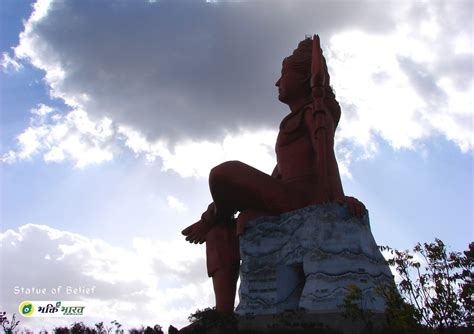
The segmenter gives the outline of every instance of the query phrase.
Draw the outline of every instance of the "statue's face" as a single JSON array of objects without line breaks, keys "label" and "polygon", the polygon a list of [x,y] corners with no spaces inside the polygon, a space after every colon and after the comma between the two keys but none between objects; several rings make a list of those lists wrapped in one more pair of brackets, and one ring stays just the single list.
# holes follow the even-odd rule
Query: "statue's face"
[{"label": "statue's face", "polygon": [[282,66],[281,76],[275,84],[278,88],[278,99],[282,102],[287,104],[298,100],[302,98],[306,98],[309,92],[308,77],[306,77],[302,74],[294,70],[288,60],[284,60]]}]

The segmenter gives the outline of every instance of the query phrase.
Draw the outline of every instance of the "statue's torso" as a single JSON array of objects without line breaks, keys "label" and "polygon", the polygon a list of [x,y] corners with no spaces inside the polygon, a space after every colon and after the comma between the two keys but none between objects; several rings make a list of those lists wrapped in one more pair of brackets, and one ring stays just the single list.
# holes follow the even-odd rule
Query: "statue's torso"
[{"label": "statue's torso", "polygon": [[[329,195],[324,193],[324,189],[320,184],[318,178],[318,171],[316,153],[311,136],[314,136],[315,126],[306,124],[313,119],[312,110],[312,106],[308,105],[307,107],[295,113],[291,113],[282,120],[275,147],[277,159],[277,174],[271,174],[286,186],[286,194],[294,209],[302,208],[311,205],[327,202]],[[265,208],[245,210],[239,214],[237,228],[237,235],[243,233],[246,222],[261,216],[272,215],[273,213]]]},{"label": "statue's torso", "polygon": [[315,202],[320,196],[319,192],[322,190],[318,186],[318,173],[316,163],[316,153],[311,140],[311,132],[308,128],[305,121],[305,114],[311,111],[311,107],[309,106],[297,112],[289,114],[281,123],[280,128],[275,147],[279,174],[282,182],[293,188],[301,191],[306,194],[307,198],[312,198],[311,202]]}]

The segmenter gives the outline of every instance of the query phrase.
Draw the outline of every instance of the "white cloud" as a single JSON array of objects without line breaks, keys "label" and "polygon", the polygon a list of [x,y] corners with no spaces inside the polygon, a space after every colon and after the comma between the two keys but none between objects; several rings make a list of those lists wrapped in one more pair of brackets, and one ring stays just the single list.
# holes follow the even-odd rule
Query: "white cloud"
[{"label": "white cloud", "polygon": [[437,83],[450,98],[445,105],[441,106],[438,113],[433,113],[431,121],[434,128],[440,132],[445,133],[446,137],[454,142],[460,147],[463,152],[471,151],[474,147],[474,136],[473,132],[474,124],[474,119],[473,114],[474,106],[473,102],[474,96],[474,82],[473,80],[465,91],[460,91],[456,89],[453,81],[449,78],[441,78]]},{"label": "white cloud", "polygon": [[[393,45],[393,39],[382,36],[374,36],[360,32],[346,32],[332,37],[329,48],[329,64],[334,73],[338,74],[333,82],[340,101],[347,114],[354,113],[342,120],[339,135],[343,138],[349,138],[356,143],[362,146],[370,145],[373,141],[373,134],[379,134],[395,148],[410,147],[413,142],[424,136],[427,130],[415,119],[417,110],[423,106],[423,102],[413,90],[404,73],[400,71],[397,59],[397,49],[400,45]],[[373,49],[371,45],[378,45]]]},{"label": "white cloud", "polygon": [[16,59],[11,57],[8,53],[4,52],[2,58],[2,59],[0,62],[0,66],[2,66],[3,70],[6,71],[11,68],[12,68],[16,71],[18,71],[22,68],[22,64]]},{"label": "white cloud", "polygon": [[31,110],[30,126],[17,136],[18,150],[11,150],[2,156],[1,161],[8,163],[12,163],[19,160],[29,160],[35,155],[41,153],[45,162],[61,162],[66,160],[73,161],[76,168],[82,168],[91,164],[97,164],[112,160],[116,145],[113,141],[116,135],[111,122],[108,118],[95,122],[91,121],[85,111],[78,109],[72,111],[64,115],[56,112],[52,107],[41,104]]},{"label": "white cloud", "polygon": [[276,138],[276,132],[272,131],[260,131],[255,133],[244,132],[237,135],[227,135],[221,143],[205,141],[197,142],[185,142],[177,144],[173,152],[167,151],[161,156],[163,160],[163,169],[175,171],[184,177],[191,176],[196,176],[207,177],[211,168],[225,161],[232,160],[239,160],[266,172],[271,173],[276,162],[274,155],[273,145]]},{"label": "white cloud", "polygon": [[[14,294],[14,286],[29,288],[33,287],[46,288],[47,294],[39,299],[46,300],[72,298],[87,300],[91,308],[90,313],[94,315],[83,320],[90,323],[117,319],[126,327],[130,326],[149,325],[158,323],[165,327],[172,323],[179,326],[184,325],[189,314],[197,309],[209,306],[213,303],[212,290],[206,273],[203,246],[189,245],[183,240],[164,241],[141,238],[133,238],[133,247],[129,249],[111,245],[100,239],[91,239],[81,235],[56,229],[43,225],[28,224],[20,227],[18,231],[8,230],[0,234],[0,249],[3,267],[10,269],[1,271],[1,308],[11,314],[15,312],[20,302],[26,299],[38,299],[24,294]],[[67,295],[65,286],[82,287],[95,287],[93,294]],[[46,324],[42,318],[41,323],[26,318],[21,321],[27,327],[39,329],[58,324],[58,319]],[[48,291],[60,285],[64,288],[59,295],[53,295]]]},{"label": "white cloud", "polygon": [[51,107],[44,104],[40,104],[35,108],[31,109],[31,113],[40,116],[45,116],[55,111],[54,110],[52,107]]},{"label": "white cloud", "polygon": [[472,39],[467,33],[463,32],[462,32],[457,36],[455,37],[454,44],[454,52],[456,55],[469,54],[473,55],[472,54],[474,50]]},{"label": "white cloud", "polygon": [[277,135],[276,131],[263,130],[254,132],[244,131],[236,135],[227,134],[221,142],[199,141],[190,140],[177,143],[172,150],[164,141],[158,140],[153,142],[147,139],[139,132],[124,126],[116,126],[108,119],[104,119],[100,122],[93,122],[83,110],[74,110],[64,115],[45,105],[39,105],[31,110],[30,126],[17,136],[18,149],[9,151],[2,156],[1,161],[8,163],[13,163],[20,160],[28,160],[41,153],[45,162],[55,162],[72,161],[77,168],[82,168],[92,164],[97,164],[112,160],[115,154],[122,151],[122,145],[131,150],[138,157],[143,156],[148,163],[154,163],[158,157],[162,160],[162,171],[172,170],[183,177],[207,177],[211,168],[227,160],[240,160],[270,174],[275,164],[274,145]]},{"label": "white cloud", "polygon": [[263,130],[254,132],[242,131],[238,134],[234,135],[229,134],[225,136],[221,142],[217,141],[194,141],[190,140],[177,143],[171,151],[163,141],[151,142],[137,131],[126,127],[119,127],[118,131],[126,146],[138,155],[144,155],[149,162],[153,162],[158,157],[162,159],[162,171],[173,170],[183,177],[207,177],[211,168],[227,160],[239,160],[266,172],[271,173],[275,164],[274,145],[277,135],[276,131],[268,131]]},{"label": "white cloud", "polygon": [[329,43],[328,50],[329,65],[335,76],[333,83],[346,114],[338,134],[340,141],[348,140],[365,148],[366,153],[372,151],[375,135],[382,137],[395,149],[407,148],[416,149],[419,142],[437,134],[442,134],[448,139],[456,143],[463,152],[474,150],[473,97],[474,80],[464,84],[466,88],[455,87],[452,78],[437,75],[436,70],[446,56],[446,52],[439,54],[430,46],[431,40],[423,40],[406,27],[396,30],[391,36],[370,34],[358,31],[349,31],[334,35]]},{"label": "white cloud", "polygon": [[168,195],[167,198],[167,202],[169,207],[179,212],[187,211],[188,209],[184,203],[183,203],[177,198],[171,195]]}]

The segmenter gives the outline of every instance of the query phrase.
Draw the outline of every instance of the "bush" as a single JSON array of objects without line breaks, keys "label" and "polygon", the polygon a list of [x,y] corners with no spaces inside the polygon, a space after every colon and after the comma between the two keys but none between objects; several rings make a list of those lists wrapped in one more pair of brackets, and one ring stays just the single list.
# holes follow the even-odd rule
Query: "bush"
[{"label": "bush", "polygon": [[203,310],[198,310],[193,314],[190,315],[188,319],[192,323],[190,332],[195,333],[204,333],[208,334],[215,333],[225,333],[232,334],[237,333],[237,320],[234,314],[227,315],[216,311],[215,308],[207,308]]}]

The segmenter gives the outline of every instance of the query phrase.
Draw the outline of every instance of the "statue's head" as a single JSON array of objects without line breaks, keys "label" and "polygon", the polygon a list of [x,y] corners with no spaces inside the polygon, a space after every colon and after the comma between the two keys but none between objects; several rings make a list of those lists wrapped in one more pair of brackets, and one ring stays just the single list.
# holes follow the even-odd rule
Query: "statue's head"
[{"label": "statue's head", "polygon": [[[301,41],[291,55],[284,59],[282,65],[282,75],[275,85],[279,87],[279,100],[284,103],[288,103],[290,99],[301,98],[311,99],[311,71],[313,40],[307,37],[305,40]],[[339,105],[335,99],[334,93],[332,89],[329,85],[330,78],[324,56],[322,56],[324,72],[326,77],[325,96],[324,100],[325,104],[331,112],[336,126],[340,117],[340,109]],[[322,54],[322,50],[318,51]]]}]

